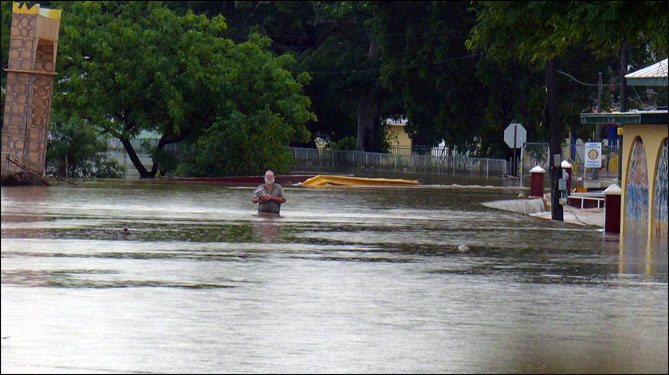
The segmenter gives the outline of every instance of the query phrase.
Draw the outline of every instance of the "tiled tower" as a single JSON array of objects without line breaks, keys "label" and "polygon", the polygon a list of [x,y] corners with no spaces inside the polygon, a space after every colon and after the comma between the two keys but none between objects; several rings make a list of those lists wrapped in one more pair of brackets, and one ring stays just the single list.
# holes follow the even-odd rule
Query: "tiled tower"
[{"label": "tiled tower", "polygon": [[14,3],[13,8],[7,73],[7,82],[2,135],[1,175],[3,182],[20,172],[41,175],[45,168],[47,133],[53,89],[61,10],[40,9],[39,3],[30,8],[25,4]]}]

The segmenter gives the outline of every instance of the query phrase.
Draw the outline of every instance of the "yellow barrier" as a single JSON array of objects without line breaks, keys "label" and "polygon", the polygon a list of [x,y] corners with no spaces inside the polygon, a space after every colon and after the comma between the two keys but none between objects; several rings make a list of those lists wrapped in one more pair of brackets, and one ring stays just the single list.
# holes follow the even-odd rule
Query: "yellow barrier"
[{"label": "yellow barrier", "polygon": [[330,175],[317,175],[300,183],[299,186],[310,187],[321,187],[330,185],[341,186],[390,186],[413,185],[418,185],[418,181],[416,180],[391,179],[379,178],[368,178]]}]

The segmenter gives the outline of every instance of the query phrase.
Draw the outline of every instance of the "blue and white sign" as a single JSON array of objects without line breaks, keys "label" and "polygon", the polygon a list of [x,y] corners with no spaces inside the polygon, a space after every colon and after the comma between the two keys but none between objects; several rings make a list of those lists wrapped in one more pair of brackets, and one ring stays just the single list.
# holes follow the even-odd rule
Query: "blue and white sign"
[{"label": "blue and white sign", "polygon": [[601,168],[602,164],[601,159],[602,142],[586,142],[585,145],[585,168]]}]

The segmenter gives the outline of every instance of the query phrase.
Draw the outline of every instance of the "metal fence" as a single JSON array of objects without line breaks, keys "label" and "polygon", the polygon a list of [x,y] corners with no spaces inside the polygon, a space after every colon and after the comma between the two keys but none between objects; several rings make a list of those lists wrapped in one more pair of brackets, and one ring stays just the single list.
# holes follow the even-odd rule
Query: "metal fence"
[{"label": "metal fence", "polygon": [[506,160],[442,155],[444,156],[420,155],[402,155],[383,153],[375,153],[347,150],[349,151],[341,151],[325,149],[291,148],[295,161],[295,168],[306,170],[331,170],[357,168],[371,168],[379,170],[402,172],[424,172],[440,174],[465,174],[483,176],[500,176],[508,173]]},{"label": "metal fence", "polygon": [[437,147],[423,146],[393,146],[388,149],[389,153],[399,155],[428,155],[432,154],[433,155],[437,155],[441,149]]},{"label": "metal fence", "polygon": [[[507,161],[502,159],[475,158],[463,156],[433,155],[401,155],[385,153],[374,153],[358,151],[344,151],[324,149],[302,148],[291,147],[295,162],[292,170],[327,171],[335,171],[349,169],[373,169],[381,171],[410,172],[419,172],[440,174],[490,176],[501,176],[509,173]],[[122,165],[127,166],[127,177],[138,177],[137,171],[123,148],[113,148],[108,151],[109,157],[115,159]],[[151,156],[141,151],[141,149],[136,149],[138,156],[145,167],[150,168],[152,163]],[[179,152],[175,149],[167,151]]]},{"label": "metal fence", "polygon": [[[547,171],[549,167],[549,143],[536,143],[526,142],[522,149],[520,159],[521,174],[529,174],[529,170],[536,166],[540,166]],[[585,144],[579,143],[573,145],[574,151],[570,152],[569,147],[566,143],[562,145],[562,151],[563,159],[568,159],[572,165],[572,175],[582,177],[588,174],[592,173],[592,169],[584,167],[585,151]],[[604,178],[617,178],[619,165],[618,158],[618,150],[616,146],[602,146],[602,166],[598,172],[599,177]]]}]

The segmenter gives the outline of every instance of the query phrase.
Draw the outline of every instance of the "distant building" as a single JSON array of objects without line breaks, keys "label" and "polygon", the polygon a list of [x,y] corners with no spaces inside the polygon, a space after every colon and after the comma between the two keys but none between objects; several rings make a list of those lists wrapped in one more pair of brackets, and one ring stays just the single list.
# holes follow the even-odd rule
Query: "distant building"
[{"label": "distant building", "polygon": [[405,131],[405,126],[408,120],[403,118],[398,120],[388,118],[386,121],[387,130],[388,132],[386,136],[389,144],[389,151],[394,154],[402,154],[411,155],[412,141]]}]

